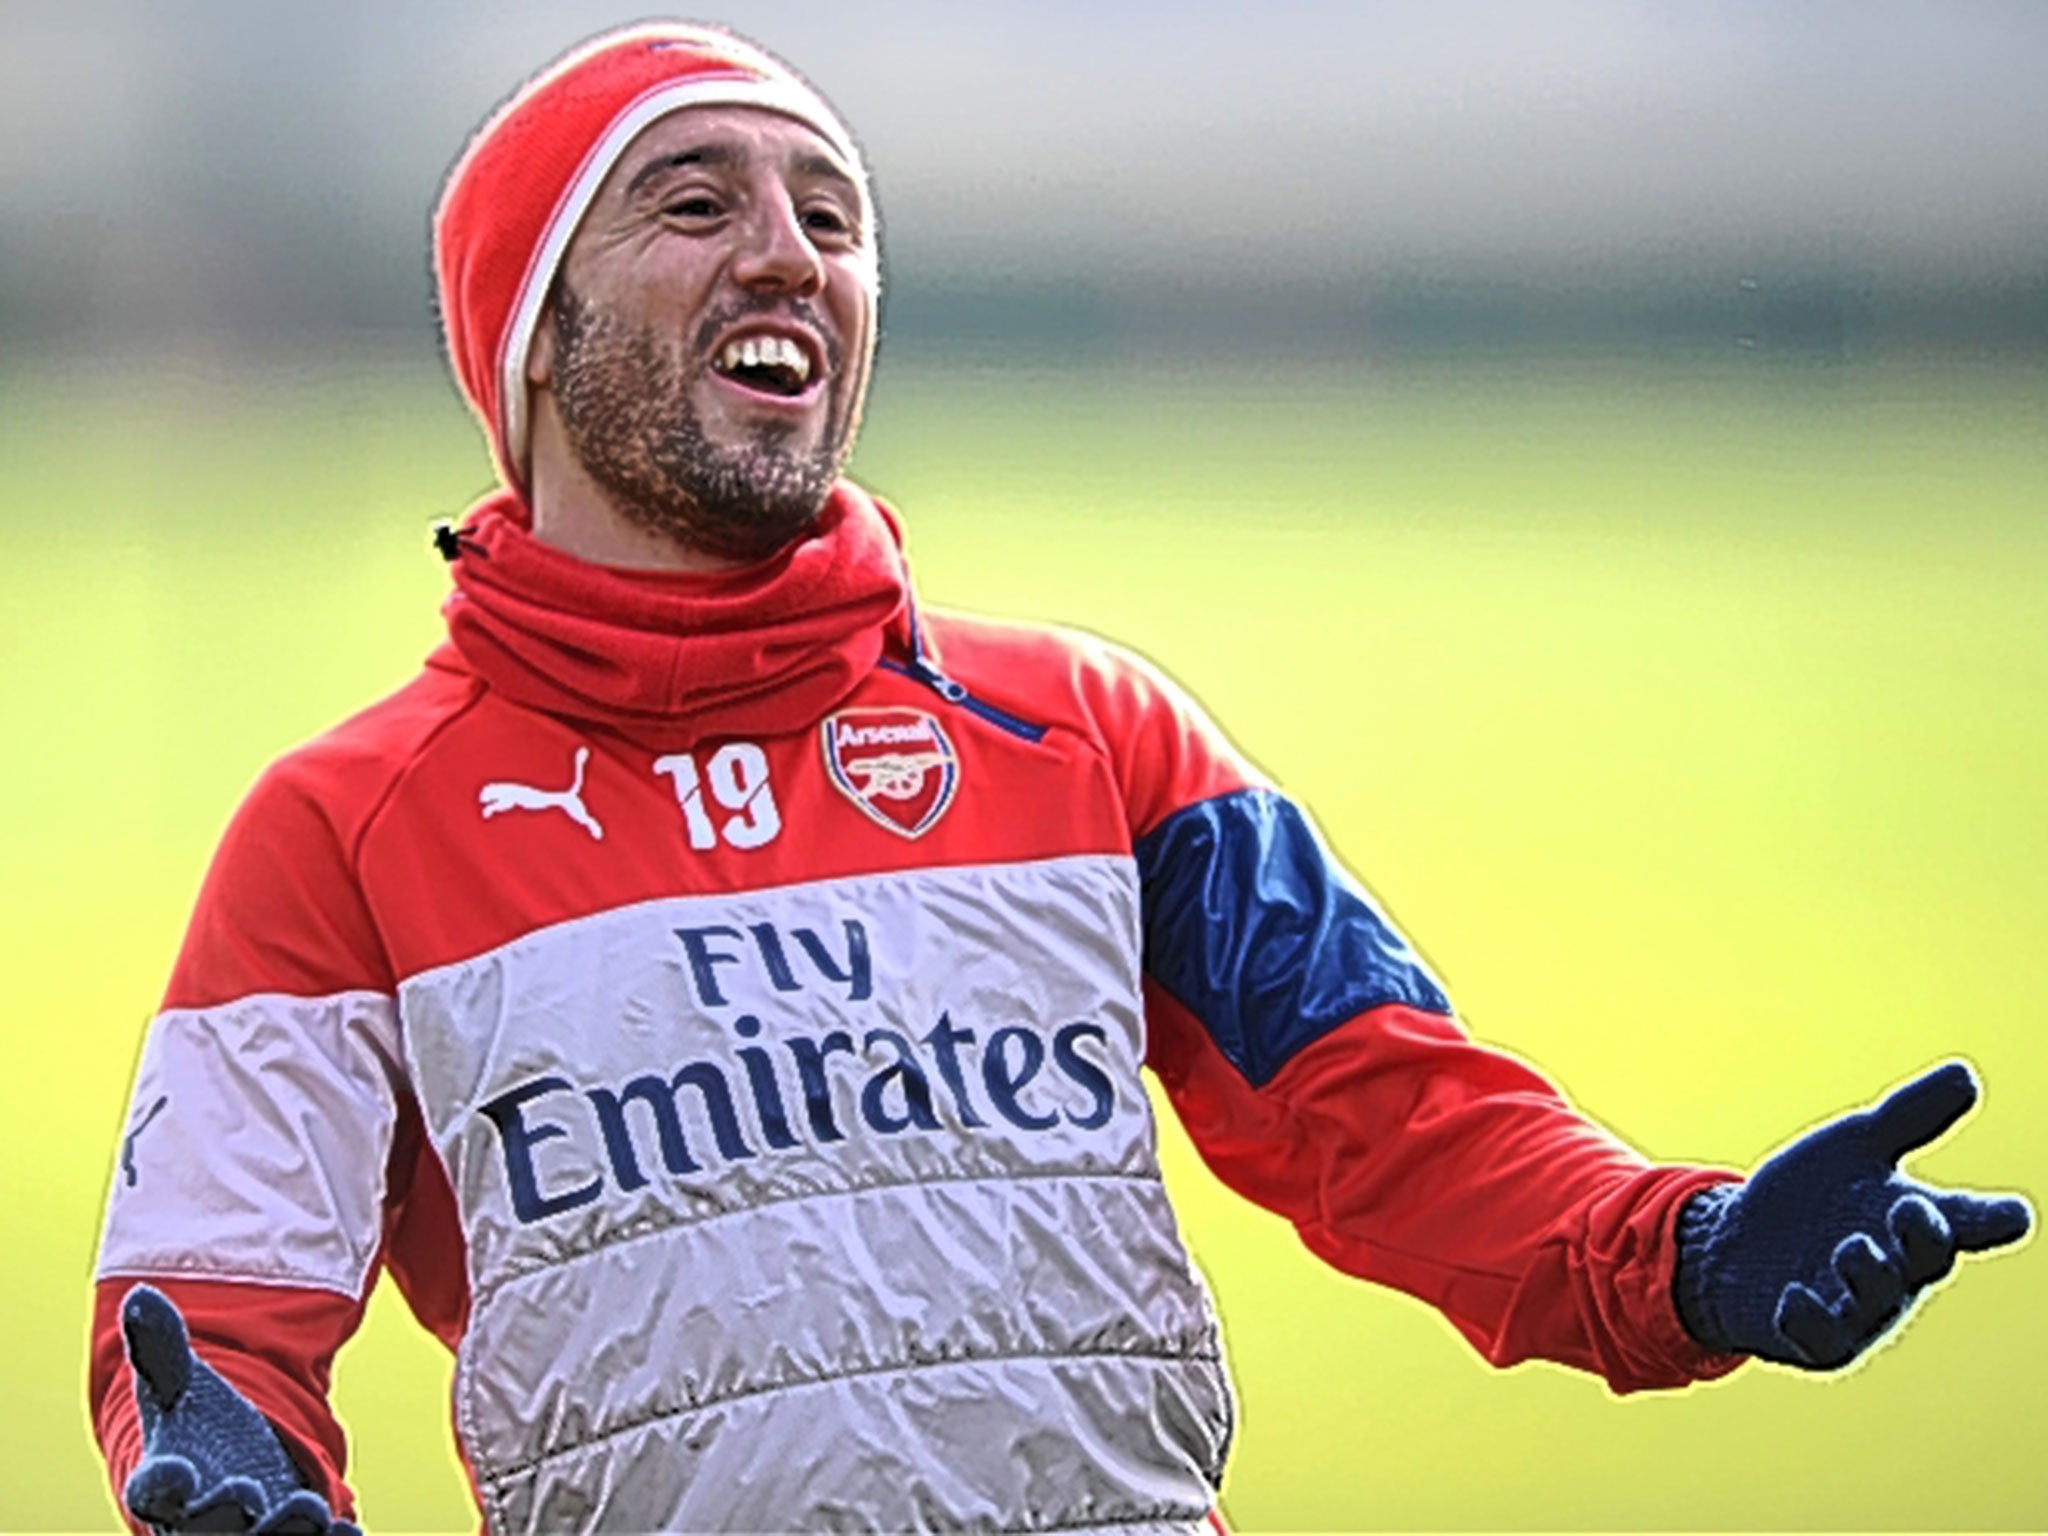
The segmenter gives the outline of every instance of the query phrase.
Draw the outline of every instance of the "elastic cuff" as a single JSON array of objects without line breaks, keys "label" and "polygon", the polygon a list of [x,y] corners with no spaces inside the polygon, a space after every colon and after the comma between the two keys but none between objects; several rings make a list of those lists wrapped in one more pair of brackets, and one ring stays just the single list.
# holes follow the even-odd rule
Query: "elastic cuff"
[{"label": "elastic cuff", "polygon": [[1742,1185],[1727,1182],[1704,1189],[1688,1198],[1682,1207],[1676,1224],[1677,1254],[1673,1278],[1673,1299],[1681,1322],[1688,1334],[1703,1348],[1720,1354],[1739,1352],[1716,1325],[1709,1297],[1711,1286],[1708,1272],[1726,1208],[1733,1202]]}]

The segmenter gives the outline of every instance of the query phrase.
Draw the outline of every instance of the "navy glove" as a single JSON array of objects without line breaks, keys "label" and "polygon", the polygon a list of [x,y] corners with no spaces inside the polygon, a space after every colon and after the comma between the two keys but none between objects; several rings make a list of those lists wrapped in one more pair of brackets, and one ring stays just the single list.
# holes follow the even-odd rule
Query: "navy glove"
[{"label": "navy glove", "polygon": [[2033,1215],[2025,1199],[1932,1189],[1902,1176],[1895,1165],[1904,1154],[1936,1139],[1976,1102],[1979,1086],[1967,1065],[1950,1061],[1896,1091],[1874,1108],[1850,1113],[1813,1131],[1764,1163],[1746,1182],[1713,1187],[1691,1197],[1681,1215],[1674,1291],[1681,1319],[1694,1339],[1712,1351],[1749,1354],[1809,1369],[1830,1370],[1849,1364],[1902,1316],[1921,1290],[1948,1275],[1958,1254],[2011,1244],[2029,1232]]},{"label": "navy glove", "polygon": [[123,1497],[130,1515],[162,1532],[225,1532],[272,1536],[362,1536],[355,1525],[334,1519],[323,1497],[307,1489],[270,1424],[252,1405],[191,1350],[185,1325],[175,1306],[155,1288],[137,1284],[123,1301],[122,1323],[144,1438],[144,1456],[124,1487]]}]

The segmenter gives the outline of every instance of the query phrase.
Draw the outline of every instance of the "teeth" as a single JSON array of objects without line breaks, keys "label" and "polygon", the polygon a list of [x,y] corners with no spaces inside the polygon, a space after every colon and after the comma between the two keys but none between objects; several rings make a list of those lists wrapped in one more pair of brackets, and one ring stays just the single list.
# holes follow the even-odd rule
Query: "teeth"
[{"label": "teeth", "polygon": [[789,368],[800,384],[807,383],[811,372],[810,358],[803,348],[787,337],[764,336],[729,342],[720,355],[719,368],[727,373],[742,367],[779,366]]}]

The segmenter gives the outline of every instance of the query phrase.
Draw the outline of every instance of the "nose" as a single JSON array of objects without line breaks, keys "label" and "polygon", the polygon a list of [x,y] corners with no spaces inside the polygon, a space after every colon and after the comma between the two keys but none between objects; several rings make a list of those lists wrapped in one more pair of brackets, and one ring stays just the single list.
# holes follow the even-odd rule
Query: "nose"
[{"label": "nose", "polygon": [[742,231],[740,245],[732,267],[735,280],[749,289],[804,295],[814,294],[822,288],[825,274],[823,262],[800,222],[800,214],[787,194],[778,188],[755,199]]}]

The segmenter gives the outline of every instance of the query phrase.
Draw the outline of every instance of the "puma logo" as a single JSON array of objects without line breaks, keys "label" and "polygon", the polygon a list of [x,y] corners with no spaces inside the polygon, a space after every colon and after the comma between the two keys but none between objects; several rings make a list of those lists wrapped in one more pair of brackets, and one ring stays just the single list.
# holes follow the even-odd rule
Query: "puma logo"
[{"label": "puma logo", "polygon": [[588,832],[594,840],[603,840],[603,829],[582,800],[582,790],[590,749],[584,745],[576,751],[571,785],[563,790],[545,790],[516,782],[502,781],[489,783],[480,791],[479,802],[482,816],[486,819],[506,810],[560,810]]},{"label": "puma logo", "polygon": [[131,1188],[138,1183],[138,1172],[134,1159],[135,1141],[167,1105],[168,1094],[159,1096],[125,1138],[122,1146],[121,1163],[126,1185]]}]

